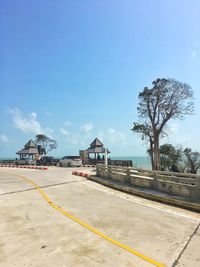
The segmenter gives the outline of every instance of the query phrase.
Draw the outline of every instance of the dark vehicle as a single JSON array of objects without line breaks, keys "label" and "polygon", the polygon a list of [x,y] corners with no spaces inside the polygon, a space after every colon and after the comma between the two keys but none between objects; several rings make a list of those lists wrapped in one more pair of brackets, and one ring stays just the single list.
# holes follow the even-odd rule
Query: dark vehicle
[{"label": "dark vehicle", "polygon": [[53,159],[52,165],[54,166],[58,166],[58,164],[60,160],[58,159]]},{"label": "dark vehicle", "polygon": [[43,156],[43,157],[36,161],[36,165],[41,166],[50,166],[54,165],[54,158],[50,156]]}]

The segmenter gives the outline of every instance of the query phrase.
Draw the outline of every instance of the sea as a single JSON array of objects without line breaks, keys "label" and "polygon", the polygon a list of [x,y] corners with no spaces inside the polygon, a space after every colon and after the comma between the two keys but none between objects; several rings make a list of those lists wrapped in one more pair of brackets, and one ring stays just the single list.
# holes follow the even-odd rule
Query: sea
[{"label": "sea", "polygon": [[[113,160],[131,160],[132,162],[133,167],[137,168],[141,168],[147,170],[151,170],[151,165],[150,158],[147,156],[111,156],[109,157]],[[0,158],[0,160],[13,160],[16,158]],[[56,157],[54,158],[58,158],[60,157]]]},{"label": "sea", "polygon": [[149,157],[147,156],[111,156],[110,158],[113,160],[131,160],[132,162],[133,167],[137,168],[141,168],[147,170],[151,170],[151,162]]}]

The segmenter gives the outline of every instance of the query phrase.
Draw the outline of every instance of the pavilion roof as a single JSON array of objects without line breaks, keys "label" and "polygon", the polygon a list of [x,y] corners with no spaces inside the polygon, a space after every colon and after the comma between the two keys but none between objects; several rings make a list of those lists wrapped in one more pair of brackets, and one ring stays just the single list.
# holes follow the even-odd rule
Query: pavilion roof
[{"label": "pavilion roof", "polygon": [[20,155],[21,154],[29,154],[30,155],[35,154],[39,154],[38,151],[37,147],[35,148],[31,148],[27,149],[25,148],[17,152],[16,154]]},{"label": "pavilion roof", "polygon": [[36,144],[34,143],[32,139],[31,139],[23,146],[26,148],[31,148],[29,147],[36,148]]},{"label": "pavilion roof", "polygon": [[99,139],[97,138],[93,139],[95,140],[90,144],[90,147],[103,147],[103,145]]},{"label": "pavilion roof", "polygon": [[20,155],[21,154],[33,155],[34,154],[39,154],[38,149],[36,145],[31,138],[24,146],[25,147],[16,153],[16,154]]}]

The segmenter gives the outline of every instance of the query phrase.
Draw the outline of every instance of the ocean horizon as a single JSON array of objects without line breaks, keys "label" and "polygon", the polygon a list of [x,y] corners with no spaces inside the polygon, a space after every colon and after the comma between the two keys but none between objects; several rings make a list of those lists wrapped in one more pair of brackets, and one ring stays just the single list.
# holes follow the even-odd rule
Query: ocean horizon
[{"label": "ocean horizon", "polygon": [[133,165],[133,167],[138,168],[147,169],[145,170],[150,170],[151,168],[151,162],[149,157],[147,156],[111,156],[110,158],[113,160],[131,160]]},{"label": "ocean horizon", "polygon": [[[147,156],[111,156],[110,154],[110,158],[113,160],[131,160],[133,165],[133,167],[138,168],[147,169],[147,170],[151,169],[151,165],[150,158]],[[15,160],[16,157],[0,157],[0,160]],[[57,157],[54,158],[60,159],[63,157],[59,156]]]}]

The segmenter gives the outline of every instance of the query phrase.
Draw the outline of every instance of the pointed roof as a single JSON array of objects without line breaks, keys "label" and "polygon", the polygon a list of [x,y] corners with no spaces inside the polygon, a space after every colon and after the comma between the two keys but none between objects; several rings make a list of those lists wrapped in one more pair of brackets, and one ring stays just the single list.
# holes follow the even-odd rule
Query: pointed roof
[{"label": "pointed roof", "polygon": [[31,155],[35,154],[39,154],[38,149],[36,148],[29,148],[27,149],[25,148],[21,150],[15,153],[19,155],[22,154]]},{"label": "pointed roof", "polygon": [[103,147],[103,145],[99,139],[97,138],[93,139],[95,140],[90,144],[90,147]]},{"label": "pointed roof", "polygon": [[32,139],[31,139],[23,146],[26,148],[36,148],[36,144],[34,143]]},{"label": "pointed roof", "polygon": [[31,138],[24,146],[25,147],[16,153],[16,154],[20,155],[21,154],[28,155],[39,154],[38,149],[36,145]]},{"label": "pointed roof", "polygon": [[[101,141],[97,138],[96,137],[92,143],[91,143],[89,148],[83,151],[86,151],[88,153],[105,153],[105,148],[103,147],[103,143],[101,143]],[[110,153],[109,149],[108,151],[107,149],[107,153]]]}]

